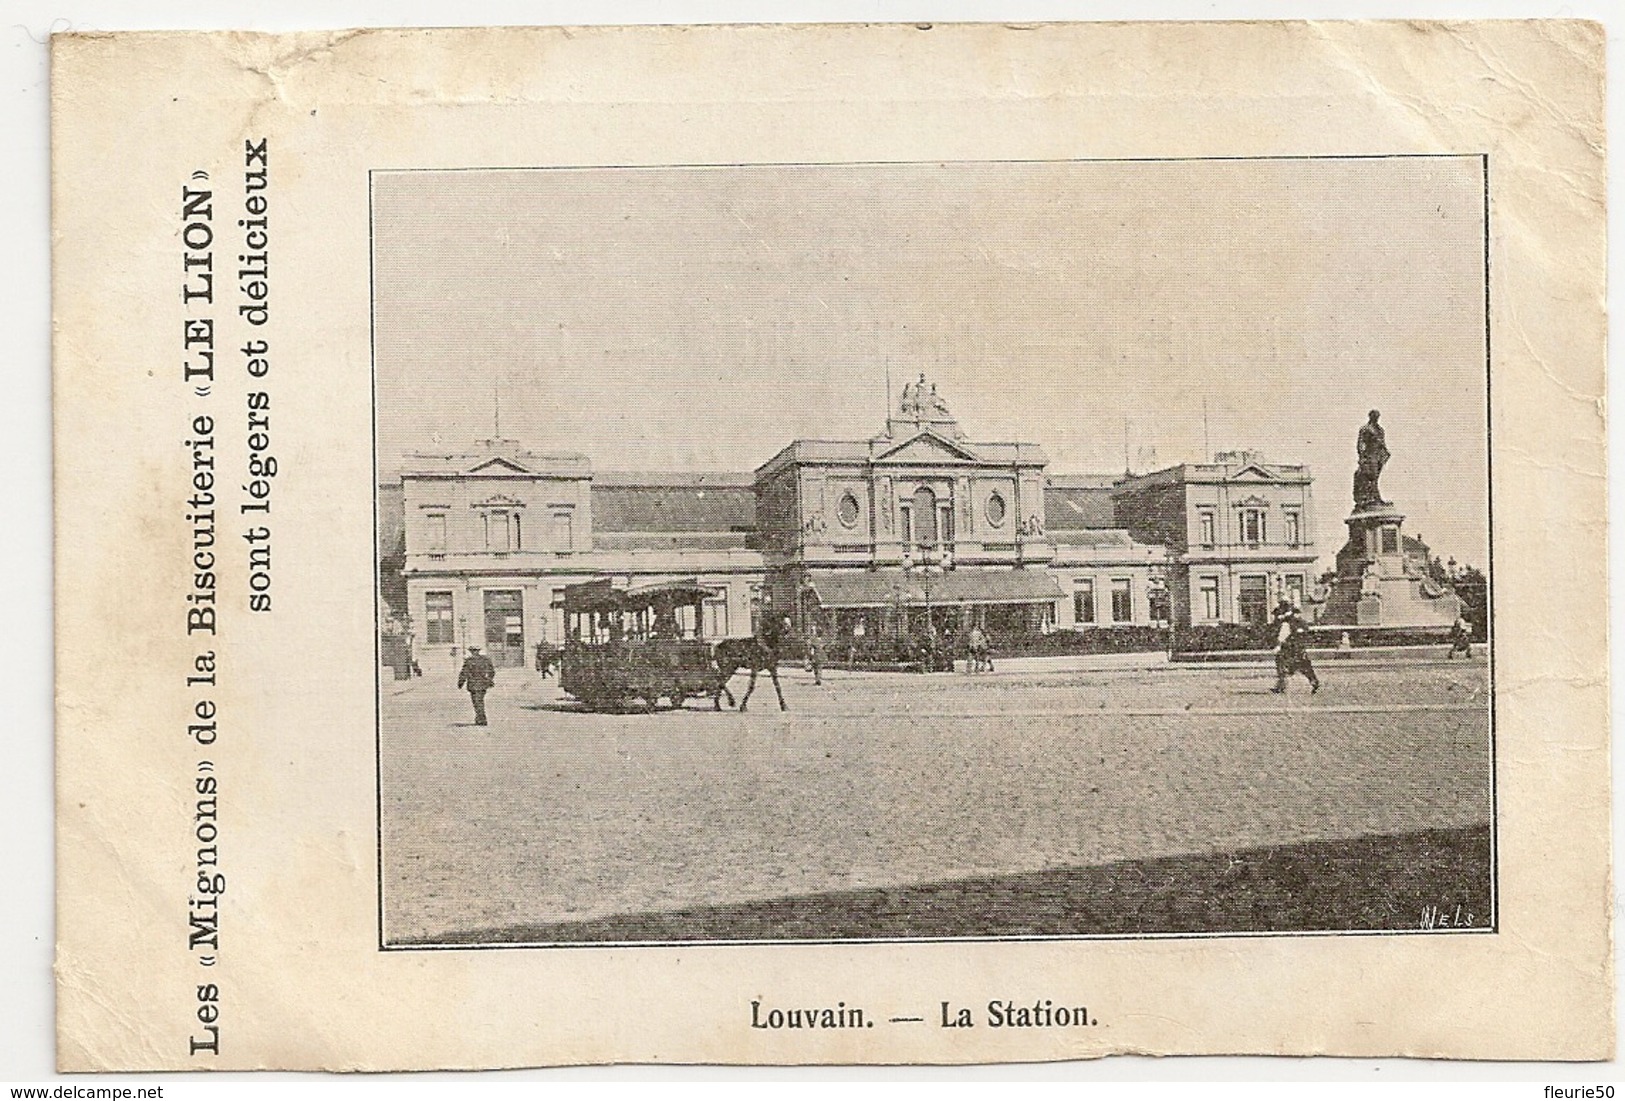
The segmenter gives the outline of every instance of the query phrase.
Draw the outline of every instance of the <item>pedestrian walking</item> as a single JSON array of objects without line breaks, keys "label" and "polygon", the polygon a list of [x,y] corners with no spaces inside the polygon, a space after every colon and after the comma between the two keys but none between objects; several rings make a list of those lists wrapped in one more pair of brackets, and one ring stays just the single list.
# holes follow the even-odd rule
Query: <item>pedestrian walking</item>
[{"label": "pedestrian walking", "polygon": [[935,625],[928,615],[924,622],[919,642],[920,666],[922,672],[936,672],[939,667],[939,638]]},{"label": "pedestrian walking", "polygon": [[821,685],[825,643],[817,622],[809,622],[807,642],[807,658],[809,667],[814,676],[814,685]]},{"label": "pedestrian walking", "polygon": [[865,622],[861,618],[852,626],[851,639],[848,656],[848,664],[853,664],[857,661],[860,654],[864,649],[866,630]]},{"label": "pedestrian walking", "polygon": [[968,665],[969,672],[991,672],[993,668],[990,653],[990,646],[988,637],[980,624],[974,624],[969,632],[968,641],[969,658]]},{"label": "pedestrian walking", "polygon": [[1447,660],[1452,659],[1459,654],[1470,659],[1472,655],[1471,636],[1471,626],[1464,618],[1458,615],[1451,629],[1450,636],[1450,648],[1447,654]]},{"label": "pedestrian walking", "polygon": [[488,725],[485,709],[485,695],[494,684],[495,668],[490,659],[482,654],[479,647],[471,646],[459,674],[457,688],[466,688],[469,693],[473,707],[476,725]]},{"label": "pedestrian walking", "polygon": [[1308,654],[1308,628],[1297,608],[1284,601],[1271,620],[1277,624],[1277,643],[1275,660],[1277,680],[1271,691],[1278,694],[1286,692],[1288,678],[1295,673],[1302,673],[1310,683],[1312,694],[1319,692],[1320,682]]}]

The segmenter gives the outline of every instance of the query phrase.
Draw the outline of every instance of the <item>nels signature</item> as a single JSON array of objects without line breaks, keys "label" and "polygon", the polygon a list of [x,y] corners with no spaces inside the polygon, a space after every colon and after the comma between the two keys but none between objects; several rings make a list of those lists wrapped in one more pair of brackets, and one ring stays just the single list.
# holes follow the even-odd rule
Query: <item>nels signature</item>
[{"label": "nels signature", "polygon": [[1475,928],[1480,926],[1480,918],[1473,911],[1458,904],[1452,908],[1447,908],[1430,905],[1424,908],[1419,927],[1424,930],[1459,928]]}]

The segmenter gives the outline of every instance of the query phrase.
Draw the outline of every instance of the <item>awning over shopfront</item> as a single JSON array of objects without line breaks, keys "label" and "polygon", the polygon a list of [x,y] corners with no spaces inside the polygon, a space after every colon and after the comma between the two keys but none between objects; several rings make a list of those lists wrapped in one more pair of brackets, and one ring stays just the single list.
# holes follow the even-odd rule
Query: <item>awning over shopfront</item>
[{"label": "awning over shopfront", "polygon": [[929,602],[932,606],[1049,603],[1062,598],[1064,594],[1055,578],[1041,568],[1028,569],[959,568],[928,578],[905,575],[901,569],[811,571],[811,585],[823,608],[885,608],[899,605],[922,606]]}]

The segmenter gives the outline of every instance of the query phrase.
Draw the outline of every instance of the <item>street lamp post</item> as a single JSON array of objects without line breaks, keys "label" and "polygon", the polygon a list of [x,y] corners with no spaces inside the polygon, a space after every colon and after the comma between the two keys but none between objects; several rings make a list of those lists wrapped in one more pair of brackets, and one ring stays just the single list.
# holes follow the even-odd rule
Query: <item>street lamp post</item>
[{"label": "street lamp post", "polygon": [[1176,650],[1171,594],[1165,577],[1161,572],[1154,570],[1150,577],[1147,592],[1148,602],[1151,612],[1151,620],[1154,627],[1166,630],[1167,634],[1166,640],[1169,657],[1171,661]]},{"label": "street lamp post", "polygon": [[901,650],[903,641],[903,584],[900,578],[892,592],[892,650]]},{"label": "street lamp post", "polygon": [[[946,571],[952,569],[952,554],[947,548],[924,550],[919,561],[914,560],[908,547],[904,547],[903,568],[904,577],[919,577],[924,597],[924,608],[928,637],[935,638],[935,627],[932,619],[931,588],[932,580],[943,575]],[[933,643],[930,656],[933,664],[935,660],[935,647]]]}]

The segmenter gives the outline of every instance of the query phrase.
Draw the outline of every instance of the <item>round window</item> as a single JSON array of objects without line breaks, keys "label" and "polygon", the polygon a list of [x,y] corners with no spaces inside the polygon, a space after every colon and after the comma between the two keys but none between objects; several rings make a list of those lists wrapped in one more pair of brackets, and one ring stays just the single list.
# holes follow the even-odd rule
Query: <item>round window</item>
[{"label": "round window", "polygon": [[1002,526],[1006,518],[1007,508],[1005,500],[999,492],[993,492],[987,499],[985,510],[988,522],[994,526]]},{"label": "round window", "polygon": [[837,507],[837,515],[841,524],[848,528],[857,526],[860,514],[859,502],[853,494],[849,492],[842,496]]}]

